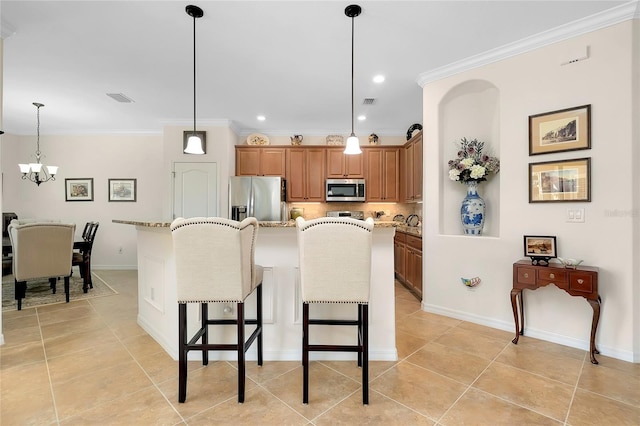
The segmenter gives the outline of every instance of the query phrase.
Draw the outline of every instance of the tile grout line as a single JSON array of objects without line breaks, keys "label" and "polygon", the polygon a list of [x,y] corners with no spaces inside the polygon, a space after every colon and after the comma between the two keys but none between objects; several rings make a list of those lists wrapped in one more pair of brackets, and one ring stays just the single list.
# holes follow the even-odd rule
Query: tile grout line
[{"label": "tile grout line", "polygon": [[585,363],[587,354],[585,352],[580,369],[580,371],[577,377],[573,391],[570,399],[569,404],[566,415],[565,414],[564,425],[568,425],[568,421],[575,396],[577,392],[580,379],[581,378]]},{"label": "tile grout line", "polygon": [[46,370],[47,370],[47,376],[49,383],[49,387],[51,395],[54,413],[56,424],[60,424],[59,414],[55,397],[51,375],[49,365],[49,360],[47,356],[46,348],[44,342],[44,337],[42,331],[42,325],[40,321],[40,317],[37,306],[35,309],[38,326],[44,358]]}]

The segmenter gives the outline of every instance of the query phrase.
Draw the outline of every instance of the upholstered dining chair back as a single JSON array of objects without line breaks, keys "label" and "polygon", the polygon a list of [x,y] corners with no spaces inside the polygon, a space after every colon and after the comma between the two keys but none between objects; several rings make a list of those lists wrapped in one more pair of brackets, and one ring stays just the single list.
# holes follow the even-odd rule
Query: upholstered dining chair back
[{"label": "upholstered dining chair back", "polygon": [[211,302],[242,302],[262,280],[262,268],[256,266],[254,260],[258,221],[251,217],[238,222],[224,218],[210,217],[197,217],[188,219],[180,218],[173,221],[171,225],[175,258],[178,303]]},{"label": "upholstered dining chair back", "polygon": [[346,217],[340,218],[324,217],[307,221],[299,216],[296,220],[298,241],[302,301],[308,303],[369,303],[370,288],[372,233],[374,226],[373,218],[364,221]]},{"label": "upholstered dining chair back", "polygon": [[13,223],[9,225],[9,234],[12,246],[13,260],[13,273],[16,281],[25,281],[39,278],[66,277],[70,276],[75,228],[75,224],[52,222],[32,222],[20,225]]}]

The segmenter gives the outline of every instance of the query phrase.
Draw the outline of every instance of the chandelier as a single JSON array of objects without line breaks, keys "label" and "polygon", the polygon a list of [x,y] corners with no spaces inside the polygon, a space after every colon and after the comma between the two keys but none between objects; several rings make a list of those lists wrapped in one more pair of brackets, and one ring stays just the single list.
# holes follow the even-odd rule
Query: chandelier
[{"label": "chandelier", "polygon": [[22,174],[22,179],[28,180],[35,183],[39,186],[42,183],[50,180],[54,181],[58,168],[57,166],[46,166],[41,163],[40,140],[39,142],[40,134],[40,108],[44,106],[43,104],[34,102],[33,104],[37,109],[37,141],[35,157],[36,161],[35,163],[23,164],[19,164],[19,167]]}]

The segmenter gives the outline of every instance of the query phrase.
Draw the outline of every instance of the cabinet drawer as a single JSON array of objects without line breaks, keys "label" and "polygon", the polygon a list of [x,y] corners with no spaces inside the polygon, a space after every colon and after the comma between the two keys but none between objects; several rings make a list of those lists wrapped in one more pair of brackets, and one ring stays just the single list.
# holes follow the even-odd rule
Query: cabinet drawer
[{"label": "cabinet drawer", "polygon": [[536,281],[536,270],[532,268],[520,267],[517,270],[517,281],[518,283],[535,285]]},{"label": "cabinet drawer", "polygon": [[538,269],[537,271],[539,279],[547,281],[556,282],[567,282],[567,271],[560,271],[556,269]]},{"label": "cabinet drawer", "polygon": [[396,230],[395,234],[394,239],[395,242],[402,243],[404,244],[406,241],[406,234],[402,232],[400,232]]},{"label": "cabinet drawer", "polygon": [[570,273],[569,288],[570,290],[582,292],[587,293],[594,293],[597,289],[595,288],[595,284],[593,275],[585,273],[575,272]]},{"label": "cabinet drawer", "polygon": [[407,245],[416,249],[420,251],[422,251],[422,239],[419,237],[412,236],[407,234],[406,237],[406,241]]}]

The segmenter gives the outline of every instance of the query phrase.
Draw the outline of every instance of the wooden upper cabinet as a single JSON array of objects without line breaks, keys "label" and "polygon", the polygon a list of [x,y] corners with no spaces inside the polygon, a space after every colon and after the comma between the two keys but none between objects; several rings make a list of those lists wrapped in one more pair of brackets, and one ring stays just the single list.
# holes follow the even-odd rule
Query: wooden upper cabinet
[{"label": "wooden upper cabinet", "polygon": [[421,131],[405,144],[404,160],[403,164],[404,170],[404,192],[406,201],[417,201],[422,200],[422,181],[423,175],[422,156],[423,150],[422,137],[422,133]]},{"label": "wooden upper cabinet", "polygon": [[282,147],[279,148],[247,146],[236,146],[236,176],[275,176],[286,177],[286,149]]},{"label": "wooden upper cabinet", "polygon": [[367,179],[367,201],[376,201],[395,202],[400,201],[400,147],[386,147],[384,148],[372,148],[364,150],[365,168]]},{"label": "wooden upper cabinet", "polygon": [[326,174],[327,178],[364,178],[364,156],[360,154],[358,155],[344,155],[344,148],[326,148],[327,157],[326,162],[327,163]]},{"label": "wooden upper cabinet", "polygon": [[312,201],[321,202],[325,200],[325,148],[289,148],[286,155],[287,185],[287,201]]}]

